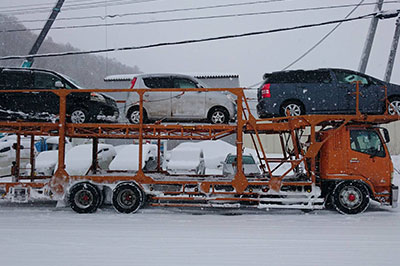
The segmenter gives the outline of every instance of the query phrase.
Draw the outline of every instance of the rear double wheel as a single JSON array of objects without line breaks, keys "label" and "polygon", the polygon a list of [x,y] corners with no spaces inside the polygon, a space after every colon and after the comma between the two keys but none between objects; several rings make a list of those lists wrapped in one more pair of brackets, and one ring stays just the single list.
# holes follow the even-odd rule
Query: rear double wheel
[{"label": "rear double wheel", "polygon": [[123,213],[133,213],[137,211],[141,207],[144,202],[144,195],[142,191],[136,184],[130,183],[124,183],[119,185],[114,189],[113,194],[112,202],[114,207],[118,212]]},{"label": "rear double wheel", "polygon": [[80,213],[92,213],[96,211],[102,202],[102,198],[100,192],[97,187],[89,183],[85,182],[76,184],[70,189],[69,194],[69,202],[71,207],[75,212]]},{"label": "rear double wheel", "polygon": [[337,211],[344,214],[356,214],[364,212],[368,208],[369,204],[369,192],[367,188],[363,183],[356,181],[344,181],[337,184],[332,194],[332,198],[333,204]]}]

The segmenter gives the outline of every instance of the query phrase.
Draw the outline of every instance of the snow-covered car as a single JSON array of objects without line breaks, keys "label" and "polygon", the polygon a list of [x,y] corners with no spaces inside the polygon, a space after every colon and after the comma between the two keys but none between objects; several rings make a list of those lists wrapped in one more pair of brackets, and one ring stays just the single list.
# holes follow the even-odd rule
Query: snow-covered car
[{"label": "snow-covered car", "polygon": [[[5,120],[13,120],[17,119],[30,120],[55,120],[59,113],[59,107],[60,97],[51,91],[62,88],[74,91],[81,89],[83,88],[69,77],[53,71],[41,69],[11,68],[0,68],[0,90],[27,90],[34,89],[43,91],[37,92],[0,92],[0,119]],[[80,123],[104,121],[117,121],[119,114],[116,102],[113,98],[102,93],[88,92],[81,93],[70,93],[67,97],[67,115],[69,120],[73,123]]]},{"label": "snow-covered car", "polygon": [[[115,157],[112,161],[109,166],[109,170],[114,171],[138,171],[139,167],[139,145],[135,144],[130,144],[128,145],[122,145],[115,148],[117,153]],[[151,144],[143,144],[143,149],[142,154],[143,152],[142,162],[143,170],[148,171],[155,170],[157,166],[157,149],[158,151],[157,145]]]},{"label": "snow-covered car", "polygon": [[[3,137],[0,142],[0,177],[5,176],[10,176],[13,164],[16,159],[16,152],[15,145],[17,141],[17,135],[8,135],[10,136]],[[31,138],[21,137],[20,148],[20,169],[26,168],[30,160],[30,146]]]},{"label": "snow-covered car", "polygon": [[[69,175],[86,175],[89,171],[92,164],[92,144],[82,144],[74,147],[66,153],[65,160],[66,170]],[[98,155],[97,153],[98,161],[98,167],[102,170],[108,170],[109,165],[115,156],[116,154],[115,150],[113,146],[109,144],[98,144]]]},{"label": "snow-covered car", "polygon": [[[39,176],[51,176],[54,174],[55,170],[58,160],[58,156],[59,136],[53,137],[43,138],[42,137],[40,141],[36,142],[35,146],[37,150],[43,150],[35,157],[35,174]],[[72,148],[72,145],[66,137],[65,150],[68,151]],[[27,166],[30,167],[30,165]]]},{"label": "snow-covered car", "polygon": [[167,163],[167,171],[171,174],[184,175],[188,174],[201,175],[205,174],[205,167],[203,151],[199,148],[193,148],[180,148],[172,150],[169,157],[170,157]]},{"label": "snow-covered car", "polygon": [[[261,174],[260,170],[251,154],[243,154],[242,157],[242,162],[244,174],[247,176],[257,176]],[[232,176],[236,174],[237,166],[237,158],[236,154],[228,154],[225,160],[226,161],[221,162],[223,171],[223,175],[228,176]]]},{"label": "snow-covered car", "polygon": [[[189,91],[185,92],[177,91],[158,91],[159,88],[203,88],[207,87],[198,80],[190,76],[178,74],[139,74],[132,77],[131,88],[135,89],[144,88],[153,90],[144,94],[143,109],[144,107],[143,118],[144,122],[161,120],[172,121],[198,121],[205,120],[214,124],[226,123],[236,118],[236,106],[235,101],[231,93],[227,92],[213,91]],[[125,114],[130,123],[138,124],[140,119],[139,102],[139,97],[138,93],[130,93],[126,102]]]}]

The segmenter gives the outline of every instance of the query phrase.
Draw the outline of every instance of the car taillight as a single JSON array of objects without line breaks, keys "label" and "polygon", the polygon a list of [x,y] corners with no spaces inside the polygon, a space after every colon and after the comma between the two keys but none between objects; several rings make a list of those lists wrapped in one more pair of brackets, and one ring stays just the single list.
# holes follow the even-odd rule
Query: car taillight
[{"label": "car taillight", "polygon": [[268,84],[265,84],[262,88],[261,92],[262,98],[269,98],[271,97],[270,86],[272,84],[266,83]]},{"label": "car taillight", "polygon": [[136,77],[131,80],[131,85],[130,89],[134,89],[133,88],[135,85],[137,78]]}]

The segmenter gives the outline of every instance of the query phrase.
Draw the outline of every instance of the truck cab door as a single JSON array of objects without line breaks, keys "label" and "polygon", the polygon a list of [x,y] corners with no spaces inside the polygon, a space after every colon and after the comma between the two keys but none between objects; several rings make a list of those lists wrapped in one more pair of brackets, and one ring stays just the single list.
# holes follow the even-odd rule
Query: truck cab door
[{"label": "truck cab door", "polygon": [[348,169],[350,175],[362,176],[368,180],[376,186],[389,186],[391,182],[391,163],[390,156],[383,142],[378,130],[371,128],[367,129],[363,128],[364,129],[353,128],[355,129],[349,129],[350,139],[350,148],[348,154]]}]

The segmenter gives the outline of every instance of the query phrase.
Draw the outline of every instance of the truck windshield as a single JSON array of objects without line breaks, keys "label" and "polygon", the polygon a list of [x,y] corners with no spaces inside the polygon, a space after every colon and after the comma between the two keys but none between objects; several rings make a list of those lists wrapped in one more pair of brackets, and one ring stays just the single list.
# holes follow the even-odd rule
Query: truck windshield
[{"label": "truck windshield", "polygon": [[372,156],[385,157],[386,155],[382,141],[378,134],[375,130],[367,130],[363,129],[363,130],[354,129],[350,131],[351,149],[355,151],[371,155]]}]

